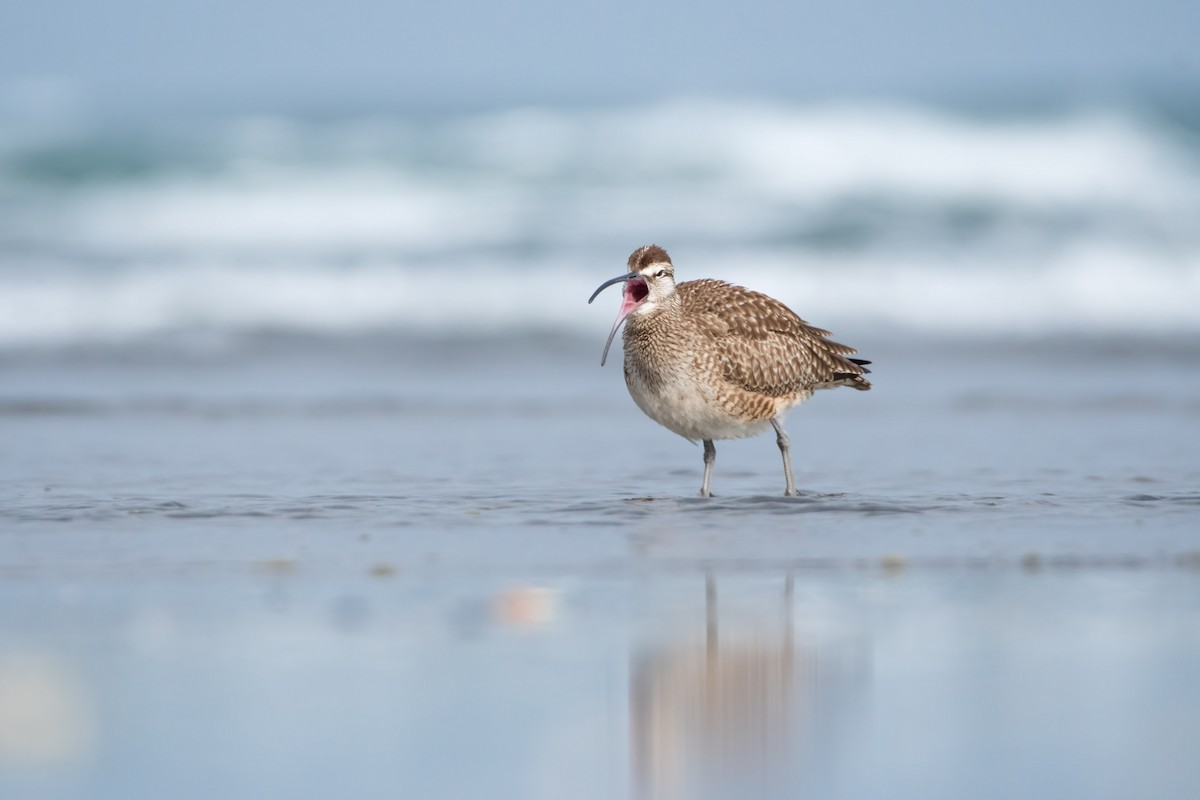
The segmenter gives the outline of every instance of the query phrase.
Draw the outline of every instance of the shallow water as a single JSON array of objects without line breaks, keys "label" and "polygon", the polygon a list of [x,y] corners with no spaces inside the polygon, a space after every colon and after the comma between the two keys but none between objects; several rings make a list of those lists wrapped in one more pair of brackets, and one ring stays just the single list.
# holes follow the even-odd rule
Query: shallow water
[{"label": "shallow water", "polygon": [[51,597],[31,581],[5,582],[3,684],[39,726],[6,753],[5,788],[9,797],[183,797],[357,794],[530,797],[881,796],[1186,797],[1200,775],[1190,754],[1197,732],[1197,573],[1180,569],[956,570],[713,570],[672,573],[583,574],[427,568],[322,579],[302,561],[243,570],[133,577],[114,574],[59,586]]},{"label": "shallow water", "polygon": [[0,794],[6,797],[225,797],[361,795],[543,797],[1187,797],[1200,776],[1191,753],[1200,737],[1200,462],[1200,352],[1187,342],[1054,341],[956,344],[872,333],[854,340],[876,364],[872,393],[824,392],[788,418],[802,497],[787,499],[772,438],[719,443],[713,500],[698,499],[701,451],[644,419],[626,395],[618,366],[597,367],[599,343],[549,337],[450,341],[391,337],[336,340],[250,339],[239,349],[99,349],[4,355],[0,424]]}]

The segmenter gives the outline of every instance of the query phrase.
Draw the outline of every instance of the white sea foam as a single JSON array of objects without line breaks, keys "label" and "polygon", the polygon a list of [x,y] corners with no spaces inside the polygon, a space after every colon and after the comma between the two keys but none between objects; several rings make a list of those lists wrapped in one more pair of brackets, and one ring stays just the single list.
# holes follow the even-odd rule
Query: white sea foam
[{"label": "white sea foam", "polygon": [[[379,331],[485,334],[536,329],[600,335],[611,321],[617,303],[615,292],[588,306],[585,300],[601,279],[622,271],[619,257],[609,266],[593,262],[591,271],[564,271],[547,262],[522,270],[488,267],[397,269],[388,263],[333,270],[199,266],[167,271],[129,270],[118,275],[7,279],[0,300],[0,346],[55,345],[98,341],[129,341],[171,332],[202,330],[231,334],[268,330],[345,334]],[[1186,264],[1146,263],[1138,253],[1081,250],[1063,255],[1054,265],[1006,265],[974,270],[953,270],[932,262],[863,260],[841,263],[836,270],[817,260],[794,262],[784,255],[763,255],[724,276],[778,297],[814,323],[841,329],[898,326],[929,332],[1029,336],[1045,333],[1108,334],[1200,334],[1200,260]],[[686,262],[676,255],[683,278],[720,274],[714,260],[702,257]]]},{"label": "white sea foam", "polygon": [[197,140],[157,131],[153,158],[101,136],[77,141],[31,141],[9,134],[0,147],[0,347],[138,339],[178,330],[339,332],[551,329],[591,332],[604,314],[582,304],[595,284],[620,272],[629,249],[654,240],[674,253],[681,277],[721,276],[775,294],[821,325],[847,321],[977,333],[1072,331],[1091,333],[1200,331],[1200,159],[1189,141],[1119,109],[985,119],[912,106],[851,105],[802,107],[674,101],[650,108],[573,111],[527,110],[431,121],[357,120],[320,125],[264,119],[220,124]]}]

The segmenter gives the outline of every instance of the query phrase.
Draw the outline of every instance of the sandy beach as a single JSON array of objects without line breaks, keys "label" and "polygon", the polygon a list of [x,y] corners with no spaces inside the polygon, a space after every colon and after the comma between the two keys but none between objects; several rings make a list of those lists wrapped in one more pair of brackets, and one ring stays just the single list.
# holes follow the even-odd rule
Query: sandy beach
[{"label": "sandy beach", "polygon": [[[361,797],[694,800],[698,798],[1189,798],[1200,783],[1200,331],[1200,169],[1195,106],[1180,101],[1013,103],[982,97],[968,105],[840,97],[828,102],[682,97],[625,105],[289,114],[180,112],[178,116],[7,118],[0,85],[0,798],[20,800],[119,800]],[[680,279],[717,277],[769,293],[871,360],[871,392],[823,391],[786,419],[800,496],[787,499],[774,437],[718,442],[713,499],[699,499],[703,451],[645,418],[625,391],[618,349],[599,365],[618,296],[587,297],[650,241],[669,249]]]},{"label": "sandy beach", "polygon": [[[966,343],[863,336],[877,368],[873,393],[823,393],[788,418],[803,497],[786,499],[771,437],[720,443],[715,499],[699,499],[700,450],[645,420],[627,397],[618,369],[598,367],[596,342],[581,339],[258,341],[231,355],[9,357],[0,405],[3,553],[0,563],[0,787],[6,797],[248,797],[256,794],[550,797],[734,797],[752,785],[760,796],[1183,796],[1200,776],[1185,752],[1199,720],[1200,500],[1194,445],[1200,426],[1198,351],[1158,341],[1121,350],[1106,342]],[[1113,374],[1140,372],[1138,385],[1113,385]]]}]

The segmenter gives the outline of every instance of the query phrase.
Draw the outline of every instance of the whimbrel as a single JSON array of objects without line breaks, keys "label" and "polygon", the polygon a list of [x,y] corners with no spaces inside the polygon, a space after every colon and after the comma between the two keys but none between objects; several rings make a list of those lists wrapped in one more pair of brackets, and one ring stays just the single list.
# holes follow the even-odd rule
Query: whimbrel
[{"label": "whimbrel", "polygon": [[703,441],[704,472],[700,496],[711,497],[711,481],[715,458],[714,440],[750,437],[773,427],[783,461],[787,496],[796,495],[787,434],[780,423],[784,412],[810,398],[816,390],[845,386],[864,391],[872,387],[864,377],[868,361],[848,357],[858,351],[827,339],[832,333],[809,325],[784,304],[764,294],[718,280],[702,279],[675,284],[673,263],[665,250],[655,244],[636,249],[628,259],[629,272],[600,284],[588,302],[610,285],[624,283],[622,304],[601,356],[602,367],[618,327],[624,322],[624,374],[628,389],[637,406],[650,418],[689,441]]}]

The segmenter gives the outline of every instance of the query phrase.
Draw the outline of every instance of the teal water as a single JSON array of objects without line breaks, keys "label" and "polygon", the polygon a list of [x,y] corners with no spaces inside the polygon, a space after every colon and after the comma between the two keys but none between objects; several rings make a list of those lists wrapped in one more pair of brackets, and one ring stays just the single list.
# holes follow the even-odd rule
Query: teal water
[{"label": "teal water", "polygon": [[680,278],[719,277],[775,295],[818,324],[840,331],[879,325],[951,336],[1163,336],[1200,333],[1191,300],[1200,289],[1200,119],[1186,104],[1065,104],[1040,110],[976,109],[913,102],[853,101],[800,104],[719,100],[676,100],[629,107],[509,109],[477,114],[364,116],[326,119],[261,115],[44,127],[7,125],[0,137],[0,350],[177,341],[186,346],[222,346],[265,332],[318,337],[386,334],[428,336],[589,335],[604,314],[579,305],[602,280],[619,273],[632,249],[654,241],[673,254]]}]

